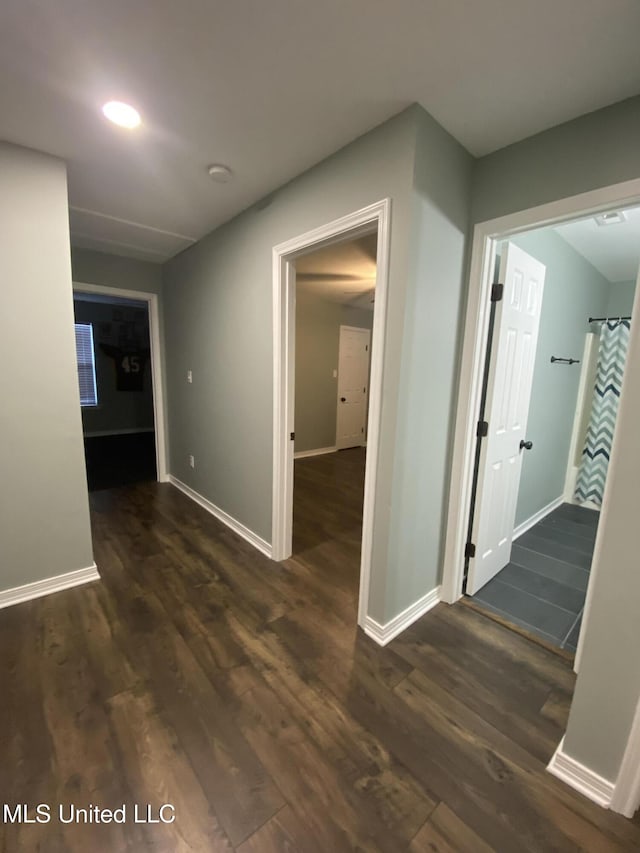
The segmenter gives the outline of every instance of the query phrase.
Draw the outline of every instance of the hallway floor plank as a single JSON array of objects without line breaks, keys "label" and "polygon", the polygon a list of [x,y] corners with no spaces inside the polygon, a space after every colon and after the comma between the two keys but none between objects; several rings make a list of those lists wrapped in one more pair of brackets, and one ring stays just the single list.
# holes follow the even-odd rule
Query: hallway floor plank
[{"label": "hallway floor plank", "polygon": [[565,729],[574,678],[569,664],[555,654],[466,607],[440,604],[384,649],[356,629],[359,530],[364,454],[358,450],[296,462],[295,557],[281,564],[274,564],[171,486],[148,482],[91,495],[95,556],[103,580],[0,611],[0,740],[3,802],[91,803],[113,809],[121,804],[175,805],[174,824],[69,825],[1,824],[0,849],[9,853],[76,851],[235,851],[239,853],[382,851],[630,851],[640,849],[640,825],[595,806],[544,770]]}]

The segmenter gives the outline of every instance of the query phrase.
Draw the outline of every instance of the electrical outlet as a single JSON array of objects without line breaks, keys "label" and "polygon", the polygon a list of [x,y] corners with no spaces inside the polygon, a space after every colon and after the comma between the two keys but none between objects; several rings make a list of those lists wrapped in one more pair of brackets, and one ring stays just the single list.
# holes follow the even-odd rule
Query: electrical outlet
[{"label": "electrical outlet", "polygon": [[188,370],[187,373],[187,382],[191,384],[193,381],[193,379],[192,370]]},{"label": "electrical outlet", "polygon": [[195,468],[195,461],[194,456],[190,454],[188,457],[189,464],[191,468]]}]

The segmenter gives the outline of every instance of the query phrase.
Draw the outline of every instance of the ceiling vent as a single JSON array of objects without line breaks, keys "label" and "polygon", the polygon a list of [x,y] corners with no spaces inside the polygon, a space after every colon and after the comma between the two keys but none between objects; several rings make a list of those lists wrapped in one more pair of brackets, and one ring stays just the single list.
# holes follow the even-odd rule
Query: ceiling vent
[{"label": "ceiling vent", "polygon": [[601,227],[623,223],[627,220],[627,214],[623,211],[611,211],[594,217],[596,224]]}]

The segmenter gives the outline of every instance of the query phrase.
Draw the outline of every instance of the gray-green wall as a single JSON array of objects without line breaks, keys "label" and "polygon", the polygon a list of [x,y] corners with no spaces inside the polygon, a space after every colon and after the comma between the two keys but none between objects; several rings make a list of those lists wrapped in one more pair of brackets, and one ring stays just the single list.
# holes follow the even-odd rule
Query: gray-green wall
[{"label": "gray-green wall", "polygon": [[458,352],[463,315],[472,158],[423,109],[416,110],[415,158],[411,204],[411,231],[409,251],[409,284],[405,308],[401,369],[395,380],[398,384],[396,457],[383,460],[383,466],[393,461],[391,504],[392,508],[387,565],[388,569],[384,622],[390,619],[439,584],[441,578],[458,376]]},{"label": "gray-green wall", "polygon": [[[413,107],[340,151],[214,233],[166,264],[164,280],[170,423],[171,472],[262,537],[271,540],[272,437],[272,310],[271,247],[388,196],[392,203],[389,283],[379,458],[373,461],[377,471],[376,500],[369,614],[383,624],[436,586],[440,569],[455,371],[472,158],[419,107]],[[195,455],[196,469],[188,468],[187,454]],[[186,370],[193,369],[193,385],[186,384]]]},{"label": "gray-green wall", "polygon": [[[589,594],[592,601],[579,673],[570,714],[564,748],[566,752],[610,781],[615,781],[640,695],[640,617],[638,613],[640,598],[640,575],[635,537],[638,524],[638,484],[640,480],[640,454],[638,450],[638,425],[640,421],[640,336],[636,335],[628,351],[613,453],[609,468],[605,493],[606,525],[601,526],[596,556],[597,568]],[[635,312],[640,311],[640,304],[636,299]]]},{"label": "gray-green wall", "polygon": [[606,310],[606,316],[631,316],[635,292],[636,280],[625,282],[616,282],[611,285]]},{"label": "gray-green wall", "polygon": [[474,222],[480,222],[545,203],[640,177],[640,146],[634,143],[640,136],[640,95],[591,113],[499,150],[476,161],[473,179],[472,218]]},{"label": "gray-green wall", "polygon": [[0,337],[0,434],[2,438],[0,465],[3,493],[0,515],[0,591],[93,565],[76,361],[68,223],[66,171],[63,161],[0,142],[0,265],[2,272],[3,333]]},{"label": "gray-green wall", "polygon": [[[565,742],[567,753],[606,778],[615,780],[640,692],[640,672],[637,651],[640,641],[639,599],[634,509],[637,505],[637,486],[640,476],[636,426],[640,415],[638,366],[640,353],[636,353],[634,366],[625,380],[623,416],[617,422],[625,421],[618,458],[611,467],[607,489],[616,494],[598,561],[600,569],[586,632],[584,651]],[[615,183],[640,178],[640,96],[575,120],[480,159],[474,171],[473,220],[477,222]],[[635,357],[631,353],[627,364],[631,366]]]},{"label": "gray-green wall", "polygon": [[551,364],[551,356],[582,359],[589,316],[602,316],[606,310],[611,284],[562,238],[551,229],[542,229],[511,239],[515,244],[545,265],[546,273],[526,438],[533,441],[533,450],[524,453],[516,514],[516,526],[525,521],[563,494],[580,377],[580,365]]},{"label": "gray-green wall", "polygon": [[298,283],[296,290],[295,399],[295,451],[299,452],[336,446],[337,394],[337,379],[332,375],[338,366],[340,324],[372,329],[373,312],[340,305],[310,292]]},{"label": "gray-green wall", "polygon": [[[163,291],[165,300],[170,454],[170,472],[266,540],[271,542],[273,413],[272,250],[275,245],[387,197],[391,198],[390,298],[387,335],[389,354],[385,370],[385,387],[390,388],[382,405],[381,456],[394,456],[396,405],[393,381],[398,372],[406,285],[415,130],[413,112],[407,112],[356,141],[170,261],[164,268]],[[381,499],[375,523],[374,549],[382,570],[386,564],[386,540],[389,522],[389,498]],[[388,473],[378,480],[382,495],[389,490]],[[195,455],[196,469],[189,469],[187,455]],[[193,370],[193,385],[186,382],[186,370]],[[379,581],[384,596],[384,577]]]},{"label": "gray-green wall", "polygon": [[72,247],[71,254],[74,283],[84,283],[101,285],[107,287],[156,293],[160,293],[162,285],[162,266],[154,263],[77,247]]}]

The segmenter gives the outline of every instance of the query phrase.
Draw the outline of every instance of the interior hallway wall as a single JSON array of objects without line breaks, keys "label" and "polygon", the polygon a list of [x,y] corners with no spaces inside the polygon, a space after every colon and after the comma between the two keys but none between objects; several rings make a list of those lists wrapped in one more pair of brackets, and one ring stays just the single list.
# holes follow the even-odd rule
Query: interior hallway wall
[{"label": "interior hallway wall", "polygon": [[162,287],[162,265],[140,260],[73,246],[71,250],[71,259],[74,282],[95,284],[107,287],[150,292],[160,294]]},{"label": "interior hallway wall", "polygon": [[598,188],[638,178],[640,174],[640,147],[633,142],[640,137],[640,95],[557,126],[476,160],[473,179],[472,222],[480,222]]},{"label": "interior hallway wall", "polygon": [[388,554],[389,576],[386,597],[385,622],[440,583],[445,535],[458,377],[458,348],[461,339],[467,266],[467,255],[472,157],[423,110],[416,111],[416,147],[411,204],[410,276],[402,346],[402,366],[397,380],[399,384],[397,457],[389,476],[393,479],[392,512]]},{"label": "interior hallway wall", "polygon": [[[0,433],[2,437],[0,464],[4,494],[0,516],[0,591],[91,566],[93,561],[84,460],[74,329],[68,217],[66,170],[62,160],[0,142],[0,263],[2,270],[3,303],[10,308],[0,341],[0,358],[3,368],[0,377]],[[25,327],[29,330],[30,340],[25,340]]]},{"label": "interior hallway wall", "polygon": [[[616,777],[640,691],[640,665],[636,651],[640,643],[639,601],[635,522],[631,516],[636,502],[636,485],[640,477],[637,437],[640,383],[637,366],[640,360],[636,345],[626,364],[636,363],[625,379],[622,407],[618,417],[621,450],[610,467],[607,489],[615,498],[616,513],[593,563],[599,570],[599,580],[594,592],[592,614],[587,623],[582,659],[565,742],[565,752],[611,781]],[[478,222],[622,181],[640,179],[640,97],[635,97],[552,129],[478,160],[474,173],[473,222]]]},{"label": "interior hallway wall", "polygon": [[[394,378],[399,368],[399,345],[404,317],[414,146],[414,117],[410,110],[352,143],[168,262],[164,267],[165,337],[167,352],[171,473],[270,543],[272,530],[273,390],[272,247],[387,197],[391,199],[390,291],[387,339],[389,355],[385,369],[381,432],[381,457],[394,456],[397,401]],[[384,598],[389,516],[389,480],[384,471],[378,478],[378,508],[374,530],[374,590],[377,578]],[[193,385],[186,384],[186,370],[193,370]],[[188,467],[188,454],[195,455],[195,469]]]},{"label": "interior hallway wall", "polygon": [[[564,751],[612,782],[616,780],[637,704],[640,700],[640,657],[637,652],[640,639],[640,619],[637,612],[640,599],[640,575],[635,538],[637,525],[637,493],[640,480],[640,454],[638,450],[638,424],[640,420],[640,336],[634,335],[627,356],[614,442],[605,489],[606,526],[602,524],[597,543],[595,562],[597,566],[590,591],[591,604],[581,662],[564,745]],[[640,311],[640,300],[636,297],[634,311]]]},{"label": "interior hallway wall", "polygon": [[[368,133],[166,264],[164,282],[172,473],[269,542],[271,538],[273,359],[271,255],[273,246],[388,196],[392,202],[389,289],[379,457],[371,463],[378,469],[369,614],[382,624],[433,589],[438,581],[447,490],[446,473],[455,382],[454,376],[470,186],[471,156],[417,105]],[[424,423],[435,404],[444,417]],[[436,306],[441,326],[424,326],[432,322]],[[188,467],[187,455],[195,454],[196,469]],[[186,370],[193,369],[193,385],[186,384]]]}]

